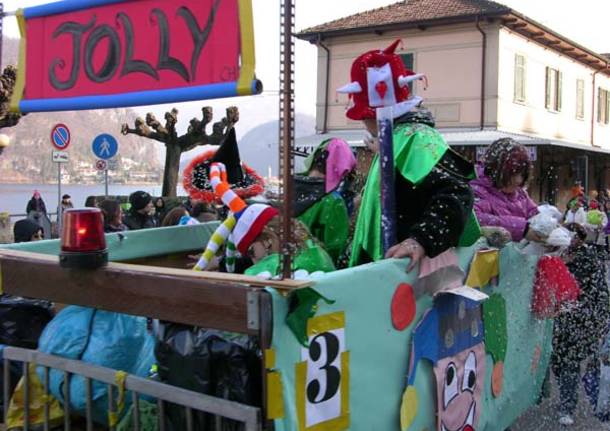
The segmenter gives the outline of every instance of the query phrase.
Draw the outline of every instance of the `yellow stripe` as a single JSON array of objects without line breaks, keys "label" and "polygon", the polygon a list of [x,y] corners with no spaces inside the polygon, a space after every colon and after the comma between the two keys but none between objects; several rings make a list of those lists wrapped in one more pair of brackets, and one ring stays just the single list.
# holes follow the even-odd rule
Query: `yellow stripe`
[{"label": "yellow stripe", "polygon": [[117,414],[121,414],[125,406],[125,384],[126,378],[128,374],[123,371],[116,371],[115,376],[115,383],[118,387],[117,408]]},{"label": "yellow stripe", "polygon": [[280,371],[275,371],[267,373],[267,419],[279,419],[284,417],[284,412],[283,391]]},{"label": "yellow stripe", "polygon": [[295,394],[297,417],[297,426],[299,431],[338,431],[350,429],[350,409],[349,405],[350,373],[350,356],[349,352],[342,352],[340,360],[341,362],[341,381],[340,385],[341,391],[341,398],[340,415],[336,418],[307,427],[306,424],[306,402],[305,398],[306,394],[307,362],[305,361],[295,364]]},{"label": "yellow stripe", "polygon": [[306,389],[305,390],[307,375],[307,362],[304,361],[299,363],[295,364],[295,395],[297,415],[297,425],[299,431],[305,431],[306,429],[305,395]]},{"label": "yellow stripe", "polygon": [[336,312],[334,313],[318,316],[311,318],[307,321],[307,335],[310,336],[338,329],[345,328],[345,317],[344,312]]},{"label": "yellow stripe", "polygon": [[274,369],[276,366],[276,354],[274,349],[265,349],[264,352],[264,360],[265,368],[268,369]]},{"label": "yellow stripe", "polygon": [[237,93],[240,95],[252,95],[252,82],[255,78],[255,55],[253,23],[253,13],[251,0],[238,0],[241,41],[241,63],[240,76],[237,85]]},{"label": "yellow stripe", "polygon": [[26,34],[26,23],[23,14],[23,9],[19,9],[16,13],[16,17],[17,19],[21,37],[19,49],[18,64],[16,81],[9,107],[10,112],[16,113],[20,112],[19,107],[20,102],[24,95],[26,72],[26,43],[27,39]]}]

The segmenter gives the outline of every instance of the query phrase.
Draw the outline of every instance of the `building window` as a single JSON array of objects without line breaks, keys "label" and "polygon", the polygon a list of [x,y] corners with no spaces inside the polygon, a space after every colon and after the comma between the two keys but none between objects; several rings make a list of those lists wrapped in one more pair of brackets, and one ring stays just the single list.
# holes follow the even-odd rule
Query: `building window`
[{"label": "building window", "polygon": [[545,107],[550,110],[558,112],[561,111],[562,105],[562,74],[559,70],[548,67],[546,69],[546,94]]},{"label": "building window", "polygon": [[583,79],[577,79],[576,84],[576,119],[584,119],[584,105],[585,93],[584,89],[585,84]]},{"label": "building window", "polygon": [[[402,60],[405,66],[408,70],[413,71],[414,65],[414,55],[413,53],[410,53],[406,54],[399,55]],[[409,90],[412,95],[413,91],[413,82],[409,83]]]},{"label": "building window", "polygon": [[526,98],[526,60],[525,56],[516,53],[515,58],[514,81],[514,101],[519,102],[525,102]]},{"label": "building window", "polygon": [[610,99],[608,91],[600,88],[598,88],[598,102],[597,119],[598,123],[609,124],[610,120]]}]

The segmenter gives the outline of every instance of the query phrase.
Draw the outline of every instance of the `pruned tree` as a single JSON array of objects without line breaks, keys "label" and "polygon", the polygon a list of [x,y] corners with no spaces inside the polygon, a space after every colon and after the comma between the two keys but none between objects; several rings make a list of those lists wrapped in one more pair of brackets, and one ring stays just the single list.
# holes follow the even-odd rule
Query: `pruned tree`
[{"label": "pruned tree", "polygon": [[[9,104],[14,90],[17,74],[17,69],[13,66],[6,66],[0,76],[0,129],[17,125],[22,115],[19,113],[13,113],[9,111]],[[0,140],[0,156],[9,143],[8,137],[4,136]]]},{"label": "pruned tree", "polygon": [[209,107],[202,107],[202,119],[192,118],[186,134],[179,136],[176,131],[176,126],[178,119],[178,111],[175,107],[169,112],[165,112],[165,122],[164,126],[151,112],[147,114],[145,119],[138,117],[135,121],[135,128],[130,128],[128,124],[123,124],[121,130],[122,135],[134,134],[161,142],[165,145],[166,153],[163,181],[162,196],[175,197],[178,180],[181,153],[191,150],[200,145],[219,145],[228,133],[239,120],[239,112],[237,107],[231,107],[227,108],[225,117],[220,121],[213,124],[211,134],[207,133],[206,128],[213,118],[213,109]]}]

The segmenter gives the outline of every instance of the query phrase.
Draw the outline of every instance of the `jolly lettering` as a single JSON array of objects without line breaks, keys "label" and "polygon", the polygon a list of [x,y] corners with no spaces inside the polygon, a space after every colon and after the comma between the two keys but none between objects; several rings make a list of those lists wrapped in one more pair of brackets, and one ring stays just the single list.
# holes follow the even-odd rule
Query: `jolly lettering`
[{"label": "jolly lettering", "polygon": [[[190,9],[184,6],[178,8],[177,13],[188,29],[194,46],[192,51],[190,64],[185,64],[180,60],[170,55],[171,39],[171,29],[166,13],[156,7],[150,14],[151,21],[156,23],[159,35],[159,44],[156,64],[152,64],[142,59],[138,59],[134,49],[135,34],[131,18],[123,12],[116,14],[116,28],[107,24],[98,24],[95,15],[88,23],[66,22],[58,26],[52,34],[53,40],[65,34],[71,36],[71,59],[55,58],[49,66],[49,82],[56,90],[68,90],[75,86],[82,69],[90,81],[103,84],[117,76],[122,77],[135,73],[145,74],[158,81],[160,71],[165,70],[178,74],[186,83],[196,79],[199,60],[214,24],[215,16],[221,0],[215,0],[206,22],[201,27]],[[93,60],[103,41],[107,41],[107,47],[102,65],[96,68]],[[57,69],[62,68],[71,63],[70,75],[64,80],[60,80],[57,75]],[[119,31],[123,36],[122,43]]]}]

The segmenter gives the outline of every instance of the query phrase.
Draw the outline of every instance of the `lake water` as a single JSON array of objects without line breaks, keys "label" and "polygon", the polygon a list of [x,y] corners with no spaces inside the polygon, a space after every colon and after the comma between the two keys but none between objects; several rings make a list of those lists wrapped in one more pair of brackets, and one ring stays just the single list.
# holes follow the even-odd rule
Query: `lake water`
[{"label": "lake water", "polygon": [[[32,196],[34,190],[39,190],[49,212],[55,212],[57,207],[58,197],[57,185],[49,184],[0,184],[0,212],[8,212],[11,214],[24,214],[29,200]],[[69,194],[75,207],[82,207],[87,197],[91,195],[104,195],[104,185],[66,185],[62,184],[62,194]],[[109,195],[128,195],[133,192],[139,190],[143,190],[154,196],[160,195],[161,191],[161,185],[115,185],[109,184]],[[185,195],[184,191],[179,187],[178,194]]]}]

